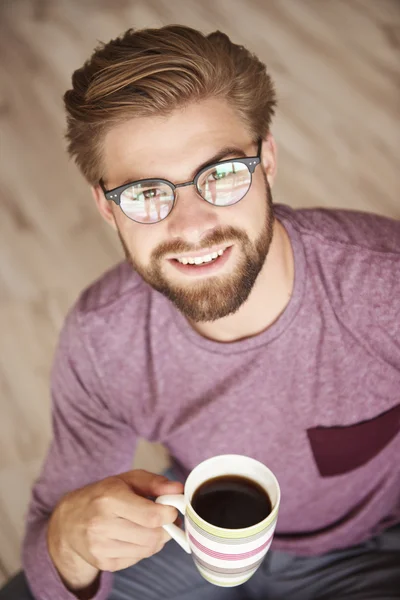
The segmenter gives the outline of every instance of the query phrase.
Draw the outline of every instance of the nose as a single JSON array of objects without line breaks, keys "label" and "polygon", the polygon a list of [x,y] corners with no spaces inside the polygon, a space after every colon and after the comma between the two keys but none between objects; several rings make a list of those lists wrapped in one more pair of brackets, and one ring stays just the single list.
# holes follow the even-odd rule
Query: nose
[{"label": "nose", "polygon": [[179,187],[176,191],[176,198],[174,207],[167,221],[169,235],[174,238],[178,238],[192,244],[197,244],[213,230],[218,226],[218,220],[217,209],[203,199],[198,193],[194,185],[184,187]]}]

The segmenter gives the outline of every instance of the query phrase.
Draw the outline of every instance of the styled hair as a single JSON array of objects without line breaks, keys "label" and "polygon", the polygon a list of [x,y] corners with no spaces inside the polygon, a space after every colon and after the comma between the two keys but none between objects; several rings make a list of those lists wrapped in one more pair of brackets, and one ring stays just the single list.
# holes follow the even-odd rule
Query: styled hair
[{"label": "styled hair", "polygon": [[264,64],[244,46],[233,44],[227,35],[219,31],[205,35],[194,29],[179,25],[170,25],[156,29],[128,30],[121,36],[97,47],[89,60],[72,74],[72,88],[65,93],[64,102],[67,114],[67,131],[68,151],[89,183],[95,186],[104,174],[102,163],[102,144],[107,131],[114,126],[131,118],[159,115],[165,116],[191,102],[218,96],[227,100],[247,127],[255,141],[267,135],[276,106],[276,96],[273,84]]}]

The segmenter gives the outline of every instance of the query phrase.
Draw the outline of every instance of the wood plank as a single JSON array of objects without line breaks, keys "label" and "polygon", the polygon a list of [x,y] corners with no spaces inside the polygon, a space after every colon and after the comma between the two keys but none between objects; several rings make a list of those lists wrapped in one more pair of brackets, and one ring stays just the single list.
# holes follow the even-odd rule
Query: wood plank
[{"label": "wood plank", "polygon": [[[18,568],[23,522],[31,487],[45,453],[50,435],[50,426],[48,377],[57,336],[66,312],[82,289],[123,256],[117,237],[99,218],[86,184],[65,152],[62,94],[69,86],[72,72],[82,64],[99,40],[108,41],[131,25],[138,28],[179,22],[209,32],[219,28],[257,53],[267,65],[278,87],[279,109],[273,127],[279,149],[279,177],[274,192],[275,200],[295,206],[317,206],[353,208],[400,218],[399,185],[399,42],[400,6],[396,0],[267,0],[114,0],[11,0],[0,3],[0,198],[2,213],[0,224],[0,415],[0,582]],[[164,449],[142,442],[133,465],[159,471],[169,464]]]}]

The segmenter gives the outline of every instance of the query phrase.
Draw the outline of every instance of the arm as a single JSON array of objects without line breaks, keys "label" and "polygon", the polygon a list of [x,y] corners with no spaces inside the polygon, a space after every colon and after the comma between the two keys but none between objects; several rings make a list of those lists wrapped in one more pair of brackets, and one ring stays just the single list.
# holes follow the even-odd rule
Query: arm
[{"label": "arm", "polygon": [[[53,438],[41,474],[34,487],[29,509],[23,546],[23,566],[30,586],[34,595],[42,600],[72,600],[77,598],[64,585],[50,557],[47,542],[47,532],[49,519],[60,498],[71,491],[107,477],[130,469],[136,441],[136,436],[131,426],[114,418],[110,409],[110,401],[118,402],[117,398],[107,398],[99,376],[86,348],[84,339],[77,320],[77,315],[74,310],[68,317],[61,334],[54,362],[51,380]],[[111,587],[111,573],[102,572],[100,576],[97,590],[92,598],[99,600],[106,598]]]}]

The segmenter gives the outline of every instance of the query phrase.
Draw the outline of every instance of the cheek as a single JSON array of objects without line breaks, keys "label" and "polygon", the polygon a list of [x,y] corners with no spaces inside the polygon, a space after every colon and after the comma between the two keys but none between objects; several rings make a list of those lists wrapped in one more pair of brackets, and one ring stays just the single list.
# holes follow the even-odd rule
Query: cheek
[{"label": "cheek", "polygon": [[141,225],[131,221],[127,223],[124,222],[120,229],[120,235],[122,235],[124,242],[130,254],[136,262],[144,266],[149,265],[152,253],[157,246],[162,241],[159,237],[154,229],[157,225]]},{"label": "cheek", "polygon": [[130,254],[136,259],[137,253],[137,249],[136,245],[138,241],[140,242],[140,236],[137,231],[134,223],[130,221],[125,217],[117,218],[118,232],[121,241]]},{"label": "cheek", "polygon": [[258,188],[254,187],[236,206],[237,210],[235,217],[235,225],[241,229],[246,231],[250,238],[256,237],[263,227],[267,216],[267,201],[265,188],[259,186]]}]

